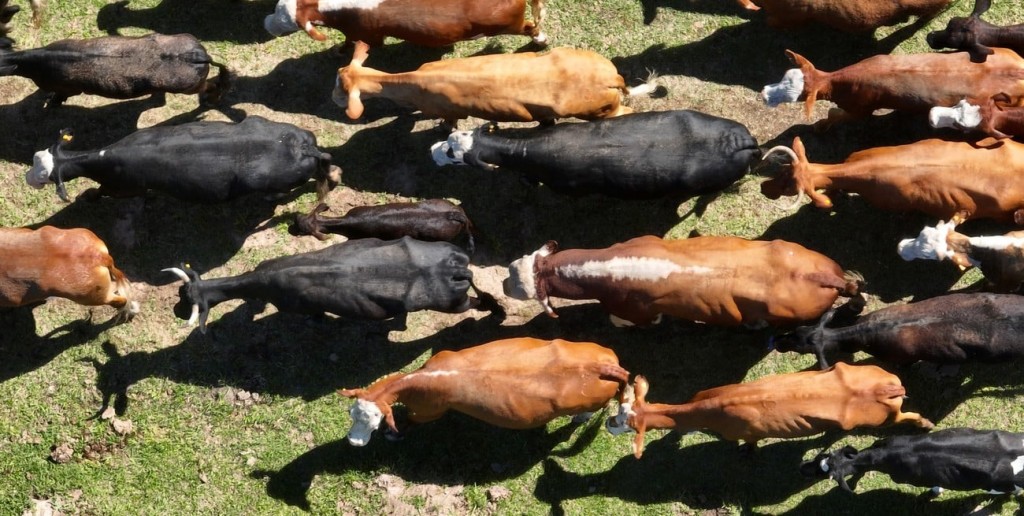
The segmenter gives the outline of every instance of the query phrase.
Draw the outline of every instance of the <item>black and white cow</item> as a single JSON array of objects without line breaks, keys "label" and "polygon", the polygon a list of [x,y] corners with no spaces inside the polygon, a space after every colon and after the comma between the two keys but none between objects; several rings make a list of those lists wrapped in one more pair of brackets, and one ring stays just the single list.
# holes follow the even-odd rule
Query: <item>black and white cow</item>
[{"label": "black and white cow", "polygon": [[312,235],[321,240],[328,239],[327,233],[341,234],[350,239],[367,238],[394,239],[406,236],[425,241],[451,241],[463,233],[467,235],[469,253],[474,251],[473,225],[463,209],[459,206],[444,199],[429,199],[424,201],[392,203],[372,206],[358,206],[351,209],[342,217],[327,217],[319,215],[328,210],[328,206],[322,202],[307,215],[296,215],[296,222],[289,230],[294,234]]},{"label": "black and white cow", "polygon": [[[5,38],[6,28],[2,18],[8,14],[0,14],[0,76],[16,75],[32,80],[38,88],[52,93],[47,105],[54,108],[72,96],[84,93],[118,99],[134,98],[155,93],[173,93],[198,94],[203,102],[216,102],[229,87],[231,74],[225,66],[212,60],[197,38],[189,34],[164,35],[154,34],[137,37],[109,36],[85,39],[68,39],[57,41],[40,48],[14,51],[12,40]],[[218,68],[219,73],[214,80],[207,80],[211,65]]]},{"label": "black and white cow", "polygon": [[861,317],[852,324],[834,328],[827,327],[828,315],[817,326],[805,326],[771,341],[776,350],[818,355],[821,368],[828,368],[825,353],[839,351],[850,353],[864,351],[884,361],[896,363],[923,361],[948,364],[973,360],[1000,361],[1024,357],[1024,341],[1020,337],[1024,332],[1024,296],[1008,294],[971,293],[945,295],[910,304],[889,306]]},{"label": "black and white cow", "polygon": [[341,170],[330,163],[332,155],[319,151],[314,134],[290,124],[275,122],[251,115],[239,123],[215,122],[195,122],[174,126],[145,128],[99,150],[71,151],[64,147],[71,139],[70,130],[63,131],[59,142],[50,148],[36,153],[33,166],[26,174],[26,182],[37,189],[53,182],[61,199],[68,200],[64,182],[84,176],[101,184],[93,194],[120,197],[141,195],[152,189],[185,200],[203,202],[221,202],[253,192],[285,193],[314,177],[317,182],[318,198],[322,199],[340,180]]},{"label": "black and white cow", "polygon": [[312,314],[330,313],[347,318],[381,320],[407,313],[427,309],[451,313],[460,313],[479,305],[479,300],[468,296],[467,292],[472,283],[468,256],[456,246],[443,242],[424,242],[405,237],[397,240],[361,239],[337,244],[320,250],[268,260],[261,263],[253,271],[232,277],[202,280],[192,269],[163,269],[177,275],[185,282],[178,291],[181,299],[174,311],[181,319],[189,314],[189,325],[199,322],[203,332],[210,308],[229,299],[253,299],[271,303],[282,311]]},{"label": "black and white cow", "polygon": [[1024,434],[995,430],[979,430],[956,428],[919,435],[894,436],[877,441],[869,448],[859,451],[849,446],[831,453],[823,453],[801,465],[801,472],[806,476],[835,479],[843,490],[853,492],[847,482],[846,477],[872,471],[887,473],[895,482],[932,488],[934,495],[945,489],[964,491],[982,489],[994,494],[1021,492],[1024,482]]},{"label": "black and white cow", "polygon": [[675,111],[638,113],[583,123],[561,124],[506,136],[497,133],[492,125],[485,125],[471,132],[455,132],[445,141],[432,146],[433,159],[438,165],[467,164],[489,169],[508,168],[522,173],[529,181],[543,183],[559,193],[576,194],[598,193],[623,198],[686,197],[720,191],[739,179],[761,155],[756,142],[745,126],[736,122],[693,111]]}]

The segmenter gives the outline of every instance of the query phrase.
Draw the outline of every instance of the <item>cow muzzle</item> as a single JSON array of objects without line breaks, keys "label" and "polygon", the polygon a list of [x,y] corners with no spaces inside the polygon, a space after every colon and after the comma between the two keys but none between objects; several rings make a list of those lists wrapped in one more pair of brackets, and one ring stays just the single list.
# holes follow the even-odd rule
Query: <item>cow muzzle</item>
[{"label": "cow muzzle", "polygon": [[39,189],[48,184],[54,183],[50,178],[54,168],[54,158],[52,153],[48,150],[44,150],[36,153],[33,157],[33,166],[26,173],[25,178],[28,185],[34,188]]},{"label": "cow muzzle", "polygon": [[300,30],[295,17],[296,9],[296,0],[280,0],[277,5],[274,13],[265,17],[264,24],[264,28],[271,34],[276,37],[282,36]]}]

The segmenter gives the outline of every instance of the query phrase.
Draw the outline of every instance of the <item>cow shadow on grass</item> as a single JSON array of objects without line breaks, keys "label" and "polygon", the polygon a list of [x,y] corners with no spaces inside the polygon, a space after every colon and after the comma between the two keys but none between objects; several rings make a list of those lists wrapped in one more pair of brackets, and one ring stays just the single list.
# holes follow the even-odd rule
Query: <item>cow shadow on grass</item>
[{"label": "cow shadow on grass", "polygon": [[[795,137],[800,137],[806,148],[809,161],[813,163],[842,163],[854,152],[872,148],[905,145],[931,138],[939,138],[945,136],[958,136],[951,133],[940,133],[930,127],[925,113],[891,112],[884,115],[876,115],[857,120],[834,124],[824,130],[817,130],[812,124],[812,120],[791,127],[763,144],[762,148],[767,149],[777,146],[792,147]],[[790,158],[782,154],[768,158],[774,162],[789,164]],[[771,175],[778,167],[762,166],[757,169],[764,174]]]},{"label": "cow shadow on grass", "polygon": [[3,330],[0,334],[0,354],[3,358],[0,362],[0,383],[33,371],[47,364],[66,350],[91,341],[117,323],[113,318],[98,323],[91,317],[81,320],[73,321],[54,329],[42,336],[37,334],[36,324],[33,308],[28,306],[10,309],[0,309],[0,326]]},{"label": "cow shadow on grass", "polygon": [[[744,454],[736,442],[717,440],[680,447],[681,433],[670,433],[647,444],[642,459],[636,459],[629,452],[610,469],[596,474],[582,475],[567,470],[554,459],[544,460],[544,471],[537,483],[534,494],[537,499],[550,504],[555,514],[564,514],[566,501],[591,496],[612,497],[641,505],[678,501],[697,509],[717,509],[728,503],[740,503],[745,513],[758,506],[780,503],[815,482],[800,475],[799,465],[809,450],[827,447],[838,436],[824,435],[811,439],[785,440],[761,447],[751,454]],[[633,434],[621,437],[623,451],[628,450]]]},{"label": "cow shadow on grass", "polygon": [[[894,514],[962,515],[969,514],[1001,514],[1001,508],[1010,497],[997,497],[987,494],[977,494],[969,496],[959,496],[955,494],[945,494],[941,499],[933,499],[926,495],[927,490],[922,489],[922,494],[916,495],[889,489],[877,489],[851,494],[836,487],[822,495],[814,495],[806,497],[795,507],[781,514],[786,515],[825,514],[835,515]],[[980,504],[992,512],[973,512]]]},{"label": "cow shadow on grass", "polygon": [[915,24],[904,27],[881,41],[876,41],[871,34],[850,34],[817,28],[808,28],[789,31],[780,31],[767,27],[761,19],[725,27],[698,41],[669,48],[663,43],[653,45],[639,54],[611,59],[621,74],[636,77],[645,76],[645,70],[654,70],[663,75],[684,75],[724,85],[737,85],[760,91],[764,85],[778,82],[786,70],[793,67],[783,51],[790,49],[806,57],[820,70],[831,71],[850,65],[872,55],[889,53],[902,41],[916,32],[920,27]]},{"label": "cow shadow on grass", "polygon": [[668,8],[680,11],[713,15],[718,16],[732,16],[750,19],[757,17],[757,13],[752,12],[740,6],[735,2],[715,0],[641,0],[643,12],[643,21],[645,25],[650,25],[656,19],[658,9]]},{"label": "cow shadow on grass", "polygon": [[128,0],[105,4],[97,14],[97,27],[111,35],[119,35],[121,29],[127,27],[137,27],[164,34],[190,33],[202,41],[223,41],[238,44],[249,44],[269,41],[273,37],[263,27],[263,19],[274,12],[276,0],[264,0],[231,1],[227,0],[164,0],[152,8],[133,8]]}]

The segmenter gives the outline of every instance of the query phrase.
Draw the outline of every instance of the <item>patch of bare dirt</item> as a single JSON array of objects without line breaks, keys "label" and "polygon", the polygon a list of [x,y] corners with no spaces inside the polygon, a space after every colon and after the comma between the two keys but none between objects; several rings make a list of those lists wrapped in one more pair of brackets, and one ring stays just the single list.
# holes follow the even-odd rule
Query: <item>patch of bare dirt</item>
[{"label": "patch of bare dirt", "polygon": [[434,484],[421,484],[407,485],[403,479],[393,475],[383,474],[374,479],[371,489],[376,489],[383,492],[384,500],[383,512],[395,516],[419,516],[425,514],[437,514],[448,515],[468,512],[468,504],[463,494],[464,487],[460,485],[452,486],[442,486]]},{"label": "patch of bare dirt", "polygon": [[50,459],[57,464],[66,464],[72,460],[74,454],[74,450],[69,443],[63,443],[52,446],[51,449]]}]

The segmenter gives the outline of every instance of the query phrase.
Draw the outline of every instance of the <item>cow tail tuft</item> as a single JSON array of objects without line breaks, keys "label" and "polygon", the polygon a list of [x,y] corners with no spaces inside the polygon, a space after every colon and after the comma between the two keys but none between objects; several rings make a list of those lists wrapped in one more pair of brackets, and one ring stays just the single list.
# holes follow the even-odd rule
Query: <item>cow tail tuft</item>
[{"label": "cow tail tuft", "polygon": [[845,285],[840,294],[846,297],[862,296],[862,287],[866,284],[864,276],[860,273],[856,271],[844,271],[844,277]]}]

